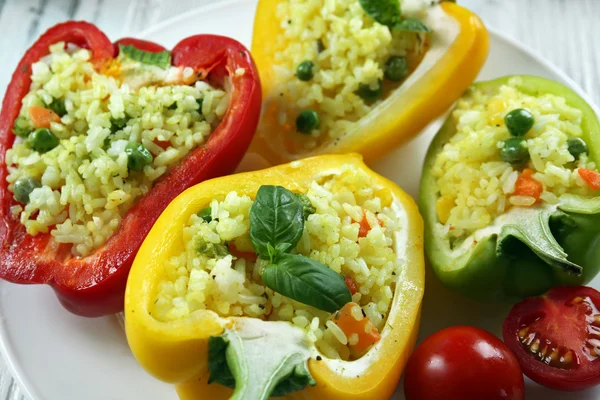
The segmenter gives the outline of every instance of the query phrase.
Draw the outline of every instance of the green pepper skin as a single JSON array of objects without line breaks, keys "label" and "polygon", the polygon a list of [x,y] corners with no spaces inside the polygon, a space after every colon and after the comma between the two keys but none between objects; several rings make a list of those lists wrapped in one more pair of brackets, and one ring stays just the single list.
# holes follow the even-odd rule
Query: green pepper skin
[{"label": "green pepper skin", "polygon": [[[572,274],[561,268],[547,264],[525,245],[516,239],[510,242],[511,255],[497,253],[497,243],[498,235],[494,234],[483,238],[462,256],[454,257],[444,251],[443,242],[434,228],[438,222],[436,204],[439,194],[436,180],[432,172],[437,155],[456,132],[453,121],[450,117],[437,134],[430,146],[425,159],[421,181],[419,207],[425,223],[425,251],[432,269],[444,285],[468,297],[489,301],[516,302],[525,297],[542,294],[552,287],[562,285],[584,285],[592,280],[600,270],[600,198],[591,199],[581,207],[559,207],[564,217],[550,217],[550,230],[558,243],[568,255],[566,259],[584,268],[581,275]],[[556,82],[533,76],[521,76],[522,82],[518,89],[527,94],[536,95],[548,93],[563,97],[570,106],[580,109],[583,113],[582,127],[584,132],[583,137],[589,148],[589,155],[597,164],[600,160],[600,122],[593,109],[578,95],[570,89]],[[484,90],[494,91],[500,86],[507,83],[514,76],[508,76],[491,81],[476,83],[474,87]],[[591,209],[589,204],[596,204]]]}]

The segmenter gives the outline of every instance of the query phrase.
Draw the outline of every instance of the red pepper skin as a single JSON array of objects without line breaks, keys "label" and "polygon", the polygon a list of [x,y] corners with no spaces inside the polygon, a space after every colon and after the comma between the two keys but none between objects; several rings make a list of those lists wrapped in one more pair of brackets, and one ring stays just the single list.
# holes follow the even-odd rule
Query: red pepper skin
[{"label": "red pepper skin", "polygon": [[[231,93],[229,110],[206,143],[189,154],[181,164],[173,168],[154,184],[153,189],[139,200],[124,217],[120,227],[103,246],[84,258],[73,258],[67,246],[54,244],[49,234],[28,235],[24,227],[10,212],[10,207],[16,203],[8,189],[5,155],[16,139],[11,129],[21,107],[21,100],[30,88],[30,65],[48,53],[48,45],[60,41],[70,42],[91,49],[95,63],[108,61],[117,54],[115,45],[93,25],[82,22],[67,22],[54,27],[40,37],[26,53],[16,70],[6,92],[0,117],[0,278],[17,283],[51,285],[65,308],[78,315],[96,317],[122,311],[127,276],[135,255],[149,230],[164,208],[180,193],[189,187],[208,179],[232,173],[248,148],[257,126],[261,108],[261,87],[257,70],[248,50],[235,40],[213,35],[198,35],[182,40],[172,51],[173,66],[189,66],[200,72],[212,83],[220,83],[228,75],[231,79]],[[124,39],[119,43],[136,45],[150,51],[162,51],[162,47],[153,43],[131,39]],[[245,74],[234,74],[239,67],[245,69]]]}]

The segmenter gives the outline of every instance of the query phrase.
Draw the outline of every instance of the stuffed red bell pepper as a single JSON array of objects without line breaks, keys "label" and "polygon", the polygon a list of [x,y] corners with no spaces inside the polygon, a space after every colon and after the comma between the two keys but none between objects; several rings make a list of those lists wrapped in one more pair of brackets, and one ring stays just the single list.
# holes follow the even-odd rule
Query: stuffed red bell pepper
[{"label": "stuffed red bell pepper", "polygon": [[3,101],[0,119],[0,278],[19,283],[50,284],[67,310],[86,316],[99,316],[122,310],[125,285],[129,269],[136,253],[152,225],[169,202],[185,189],[204,180],[233,172],[248,147],[256,128],[260,112],[261,92],[258,74],[248,50],[235,40],[214,35],[197,35],[183,40],[170,52],[157,44],[135,39],[123,39],[113,44],[96,26],[83,22],[67,22],[55,26],[42,35],[25,54],[15,70]]}]

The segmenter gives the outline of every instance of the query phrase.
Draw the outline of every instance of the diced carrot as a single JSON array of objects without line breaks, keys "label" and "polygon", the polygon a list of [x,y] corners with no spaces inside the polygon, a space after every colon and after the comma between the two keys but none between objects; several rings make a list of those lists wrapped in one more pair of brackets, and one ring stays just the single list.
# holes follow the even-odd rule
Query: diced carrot
[{"label": "diced carrot", "polygon": [[36,128],[49,128],[51,122],[60,122],[60,117],[55,113],[51,110],[40,106],[31,106],[28,110],[30,118]]},{"label": "diced carrot", "polygon": [[256,253],[248,251],[242,251],[238,250],[233,242],[229,242],[229,250],[232,255],[238,258],[243,258],[249,261],[253,261],[254,262],[257,260],[258,256]]},{"label": "diced carrot", "polygon": [[[368,233],[372,228],[369,223],[367,218],[365,210],[363,208],[363,216],[360,222],[359,221],[360,226],[359,231],[359,237],[366,237]],[[383,227],[383,222],[380,220],[378,220],[379,225]]]},{"label": "diced carrot", "polygon": [[543,184],[533,178],[534,171],[528,168],[526,168],[518,178],[515,184],[515,188],[514,195],[523,196],[527,196],[532,197],[538,200],[543,191]]},{"label": "diced carrot", "polygon": [[157,138],[156,137],[153,141],[153,143],[165,150],[171,146],[171,145],[170,141],[162,141]]},{"label": "diced carrot", "polygon": [[354,281],[350,275],[346,275],[344,281],[349,290],[352,295],[356,294],[359,290],[359,288],[358,284]]},{"label": "diced carrot", "polygon": [[596,190],[600,190],[600,173],[596,171],[587,169],[579,168],[578,171],[579,174],[583,179],[592,189]]},{"label": "diced carrot", "polygon": [[[363,311],[358,304],[349,301],[342,309],[335,313],[332,320],[336,323],[345,334],[349,341],[350,349],[357,355],[363,355],[369,347],[380,340],[380,335],[377,329]],[[351,338],[355,333],[358,338],[358,343],[352,344]]]}]

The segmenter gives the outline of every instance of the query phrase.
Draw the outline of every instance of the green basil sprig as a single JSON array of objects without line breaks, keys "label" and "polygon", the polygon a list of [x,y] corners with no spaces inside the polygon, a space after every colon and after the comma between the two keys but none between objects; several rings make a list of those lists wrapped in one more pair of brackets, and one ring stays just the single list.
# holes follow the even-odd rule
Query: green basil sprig
[{"label": "green basil sprig", "polygon": [[367,15],[371,17],[380,24],[388,26],[392,30],[420,33],[429,33],[433,31],[421,21],[413,18],[409,18],[403,19],[401,15],[401,8],[399,0],[359,0],[361,6]]},{"label": "green basil sprig", "polygon": [[260,186],[250,212],[250,234],[256,253],[263,259],[271,261],[264,269],[262,277],[266,286],[283,295],[299,302],[330,312],[335,312],[352,300],[351,294],[340,275],[319,262],[302,255],[288,254],[297,244],[302,235],[304,227],[305,203],[308,199],[302,199],[290,191],[280,186]]},{"label": "green basil sprig", "polygon": [[281,186],[260,186],[250,212],[250,235],[256,252],[261,258],[273,261],[274,251],[279,246],[280,252],[284,252],[288,249],[295,247],[302,235],[304,225],[303,214],[303,205],[296,195]]}]

